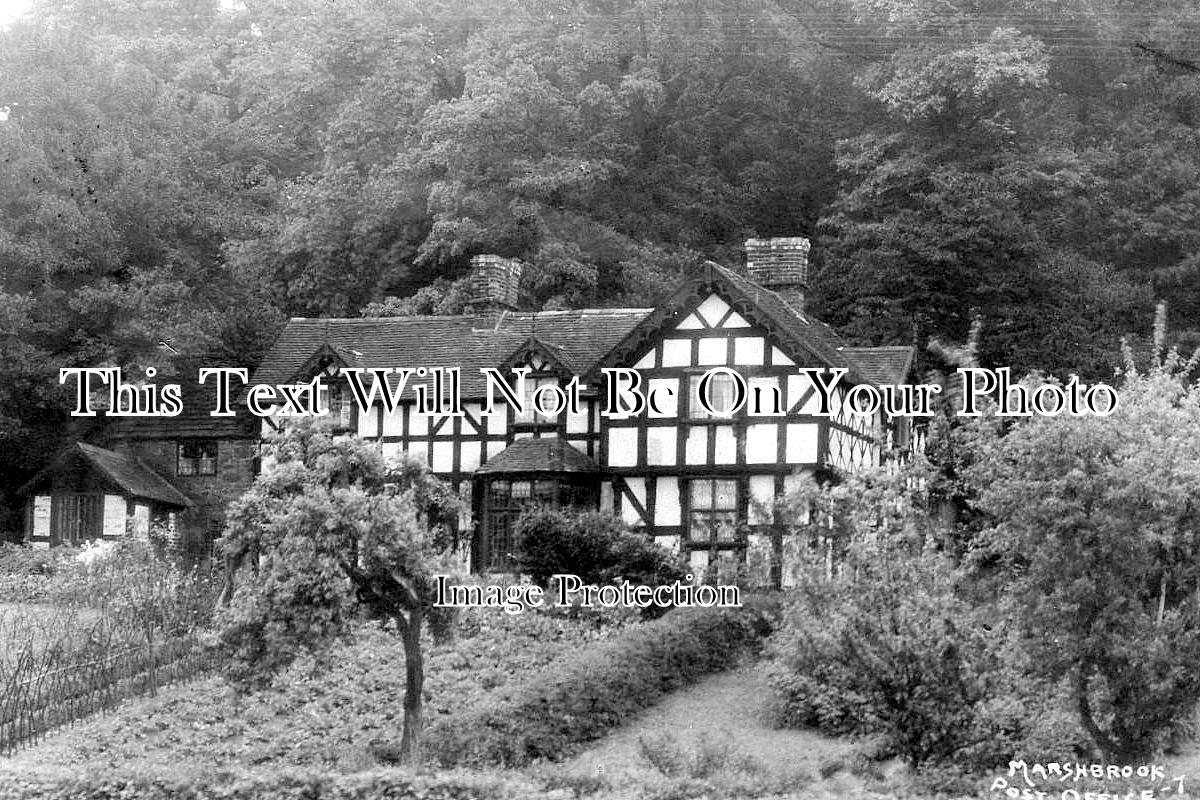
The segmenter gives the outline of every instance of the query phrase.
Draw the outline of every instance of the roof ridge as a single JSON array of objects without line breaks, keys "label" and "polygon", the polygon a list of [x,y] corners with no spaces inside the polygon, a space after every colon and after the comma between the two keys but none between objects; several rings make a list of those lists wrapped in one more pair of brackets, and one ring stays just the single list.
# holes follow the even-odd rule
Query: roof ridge
[{"label": "roof ridge", "polygon": [[[332,323],[399,322],[403,321],[426,322],[431,319],[442,320],[475,320],[492,319],[499,315],[492,313],[466,314],[442,315],[435,314],[415,315],[345,317],[290,317],[289,323],[319,324],[326,325]],[[567,316],[573,314],[642,314],[652,312],[654,307],[628,307],[593,307],[573,309],[506,311],[506,318],[530,318],[538,316]]]}]

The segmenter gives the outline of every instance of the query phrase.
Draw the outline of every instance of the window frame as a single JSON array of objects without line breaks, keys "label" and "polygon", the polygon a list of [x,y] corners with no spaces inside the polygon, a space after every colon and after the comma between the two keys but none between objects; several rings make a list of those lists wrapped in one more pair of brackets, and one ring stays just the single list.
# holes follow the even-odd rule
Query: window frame
[{"label": "window frame", "polygon": [[328,416],[334,434],[357,433],[358,429],[358,406],[353,394],[348,386],[343,381],[327,386]]},{"label": "window frame", "polygon": [[[566,412],[553,415],[544,414],[534,409],[533,398],[535,394],[541,387],[551,385],[561,389],[562,383],[561,377],[554,372],[536,372],[531,372],[525,376],[524,383],[526,390],[523,400],[524,408],[524,413],[518,413],[516,407],[513,407],[513,421],[514,429],[518,428],[523,431],[557,429]],[[513,388],[514,394],[519,385],[519,381],[514,380]]]},{"label": "window frame", "polygon": [[[217,475],[219,470],[219,441],[215,439],[183,439],[176,442],[176,469],[175,473],[177,477],[211,477]],[[185,449],[190,447],[200,448],[200,454],[191,456],[185,455]],[[203,453],[211,447],[211,456],[206,459]],[[211,467],[206,470],[202,468],[207,461]],[[187,469],[183,468],[185,463],[193,464]]]},{"label": "window frame", "polygon": [[[688,372],[687,377],[686,418],[687,422],[707,422],[730,423],[738,416],[736,411],[724,416],[711,413],[699,402],[699,383],[707,372],[706,371]],[[733,377],[725,372],[719,372],[714,374],[710,385],[711,393],[715,395],[718,386],[729,389],[729,406],[732,407],[736,394],[736,383]],[[714,396],[714,400],[719,399]]]},{"label": "window frame", "polygon": [[[583,481],[564,476],[540,474],[516,473],[511,475],[482,478],[479,494],[481,505],[480,511],[478,572],[513,572],[513,556],[517,548],[514,526],[516,519],[529,507],[593,509],[597,507],[599,495],[598,486],[584,485]],[[502,492],[496,492],[502,486]]]},{"label": "window frame", "polygon": [[[687,480],[687,493],[686,538],[690,549],[717,551],[739,549],[745,544],[741,529],[740,509],[741,491],[740,482],[736,477],[722,476],[698,476]],[[701,486],[707,486],[708,499],[703,507],[698,507],[697,488]],[[728,492],[718,492],[719,484],[728,484]],[[727,495],[728,504],[720,503],[718,498]],[[721,527],[724,522],[729,535],[723,536]],[[705,537],[698,536],[701,530],[706,532]]]}]

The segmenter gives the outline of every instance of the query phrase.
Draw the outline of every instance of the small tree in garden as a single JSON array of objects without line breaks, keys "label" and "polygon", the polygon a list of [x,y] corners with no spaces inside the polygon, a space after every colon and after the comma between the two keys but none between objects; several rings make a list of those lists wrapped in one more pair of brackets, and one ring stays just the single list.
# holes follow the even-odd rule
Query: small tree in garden
[{"label": "small tree in garden", "polygon": [[999,739],[999,716],[993,700],[1005,694],[993,637],[958,590],[959,573],[947,556],[933,549],[933,527],[911,473],[846,475],[840,484],[808,482],[775,503],[775,519],[792,521],[788,533],[796,590],[768,649],[768,679],[774,693],[774,713],[779,724],[796,727],[814,726],[832,735],[879,733],[882,744],[914,766],[953,759],[974,765],[990,756],[979,745]]},{"label": "small tree in garden", "polygon": [[1004,595],[1029,647],[1032,667],[1047,679],[1068,680],[1083,727],[1109,758],[1143,757],[1162,744],[1175,726],[1189,719],[1200,695],[1200,468],[1200,389],[1180,378],[1190,369],[1173,353],[1143,376],[1130,368],[1116,413],[1107,417],[1033,417],[1000,437],[980,438],[968,478],[976,489],[978,507],[990,515],[990,525],[979,536],[980,555],[1001,564]]},{"label": "small tree in garden", "polygon": [[457,496],[420,465],[408,460],[389,465],[371,444],[349,437],[336,438],[316,426],[293,424],[270,445],[275,462],[229,509],[226,531],[220,543],[226,556],[236,562],[245,561],[254,574],[237,585],[230,604],[221,614],[221,639],[239,667],[233,678],[243,686],[263,683],[303,651],[319,651],[350,632],[353,621],[364,613],[391,623],[402,640],[407,660],[401,757],[412,762],[420,759],[423,678],[422,626],[428,622],[436,633],[447,621],[444,610],[433,608],[433,574],[450,570],[444,556],[449,521],[460,511]]}]

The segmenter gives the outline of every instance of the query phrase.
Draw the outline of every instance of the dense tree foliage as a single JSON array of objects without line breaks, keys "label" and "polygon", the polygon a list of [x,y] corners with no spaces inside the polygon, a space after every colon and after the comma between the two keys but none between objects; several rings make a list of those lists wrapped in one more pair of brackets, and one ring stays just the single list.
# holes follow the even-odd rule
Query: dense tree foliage
[{"label": "dense tree foliage", "polygon": [[220,549],[234,563],[240,565],[235,587],[218,621],[222,644],[231,657],[230,677],[243,687],[265,683],[304,651],[319,652],[353,631],[353,622],[364,614],[384,621],[404,643],[406,670],[402,756],[415,761],[420,757],[424,671],[422,633],[427,624],[442,632],[449,621],[447,609],[434,607],[434,572],[451,573],[454,564],[448,555],[448,521],[456,517],[460,506],[456,495],[418,463],[405,460],[389,465],[375,448],[359,439],[332,436],[318,427],[294,425],[271,442],[270,454],[274,465],[231,505]]},{"label": "dense tree foliage", "polygon": [[[1162,349],[1166,325],[1160,312],[1150,366],[1139,373],[1130,350],[1116,411],[1110,416],[1000,417],[995,404],[943,435],[942,464],[916,462],[906,471],[846,476],[842,484],[809,484],[777,502],[775,511],[792,535],[795,594],[772,648],[770,672],[780,722],[819,728],[831,733],[884,733],[887,749],[915,763],[953,760],[980,769],[996,766],[1017,753],[1092,753],[1113,762],[1133,762],[1173,746],[1188,735],[1200,694],[1200,520],[1194,499],[1200,491],[1200,471],[1192,454],[1200,447],[1200,389],[1188,379],[1200,360]],[[951,500],[964,507],[951,536],[940,506]],[[975,338],[956,357],[973,360]]]},{"label": "dense tree foliage", "polygon": [[1081,723],[1107,758],[1141,758],[1165,744],[1190,718],[1200,694],[1200,568],[1200,519],[1194,499],[1200,491],[1200,471],[1193,455],[1200,446],[1200,391],[1179,378],[1194,366],[1173,355],[1144,375],[1132,372],[1122,389],[1118,410],[1110,417],[1033,417],[998,437],[984,432],[974,437],[975,461],[965,472],[976,489],[975,505],[988,516],[974,543],[983,578],[1003,585],[1004,606],[1021,631],[1033,671],[1042,679],[1067,682]]},{"label": "dense tree foliage", "polygon": [[932,337],[961,341],[975,313],[986,321],[984,363],[1108,377],[1118,335],[1136,327],[1156,298],[1194,319],[1200,228],[1197,9],[1178,0],[1075,2],[884,0],[617,0],[468,0],[464,2],[265,0],[237,4],[66,0],[37,0],[31,13],[0,33],[0,459],[8,492],[69,434],[56,370],[73,364],[162,365],[170,347],[188,358],[252,364],[287,315],[453,312],[463,307],[454,285],[474,252],[493,252],[525,259],[530,307],[645,304],[704,256],[735,265],[745,237],[802,234],[815,238],[813,309],[860,343],[908,343]]}]

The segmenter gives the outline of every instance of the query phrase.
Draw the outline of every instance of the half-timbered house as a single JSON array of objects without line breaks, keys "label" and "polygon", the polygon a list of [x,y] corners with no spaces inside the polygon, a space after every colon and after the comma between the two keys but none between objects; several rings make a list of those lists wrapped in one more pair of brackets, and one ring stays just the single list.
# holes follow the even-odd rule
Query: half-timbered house
[{"label": "half-timbered house", "polygon": [[[765,509],[803,473],[855,469],[880,463],[898,433],[881,413],[854,414],[845,397],[853,385],[903,384],[911,366],[912,348],[852,348],[804,307],[809,242],[801,237],[747,241],[747,273],[708,262],[658,307],[516,312],[520,263],[490,255],[473,259],[474,314],[460,316],[291,320],[252,378],[258,384],[306,383],[319,374],[328,375],[331,411],[343,431],[374,441],[387,456],[403,451],[422,460],[471,499],[470,558],[475,571],[507,570],[514,550],[513,523],[523,507],[537,502],[609,510],[665,546],[681,550],[696,569],[739,559],[768,522]],[[381,400],[361,412],[340,372],[349,368],[415,369],[393,409]],[[640,378],[639,392],[656,397],[652,406],[626,415],[608,406],[606,369],[632,368]],[[458,368],[461,414],[423,412],[412,388],[448,382],[440,368]],[[549,414],[527,402],[543,385],[566,386],[575,379],[583,386],[578,407]],[[821,395],[805,368],[844,370],[827,415],[819,414]],[[492,368],[524,388],[526,403],[506,402],[484,370]],[[697,397],[702,377],[719,366],[705,386],[707,406]],[[728,414],[743,388],[747,402]],[[484,414],[491,390],[495,413]]]}]

